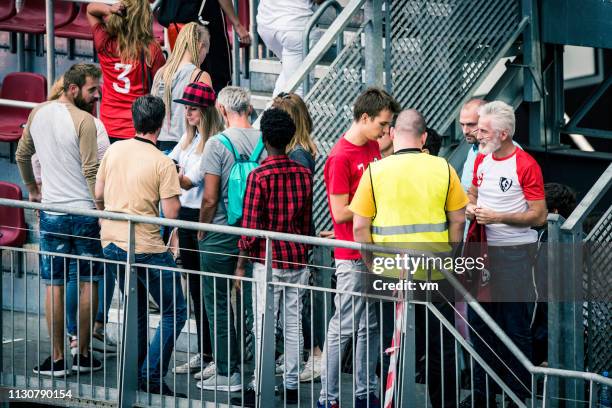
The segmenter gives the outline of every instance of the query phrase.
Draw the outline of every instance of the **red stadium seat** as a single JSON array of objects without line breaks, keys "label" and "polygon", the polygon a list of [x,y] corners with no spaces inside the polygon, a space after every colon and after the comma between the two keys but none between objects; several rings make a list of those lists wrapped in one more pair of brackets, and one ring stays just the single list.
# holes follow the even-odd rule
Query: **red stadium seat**
[{"label": "red stadium seat", "polygon": [[15,4],[15,0],[6,0],[0,3],[0,21],[6,20],[7,19],[15,15],[16,11]]},{"label": "red stadium seat", "polygon": [[[45,18],[45,0],[24,0],[21,11],[17,13],[13,16],[3,21],[0,21],[0,31],[6,31],[36,34],[42,34],[46,31]],[[60,27],[66,25],[75,18],[77,13],[76,4],[71,2],[58,0],[54,2],[54,27]]]},{"label": "red stadium seat", "polygon": [[87,4],[81,4],[79,13],[76,18],[68,24],[60,27],[55,23],[55,36],[57,37],[73,39],[88,40],[92,41],[93,37],[92,30],[86,16],[87,14]]},{"label": "red stadium seat", "polygon": [[[20,247],[26,242],[26,226],[23,208],[0,206],[0,246]],[[0,197],[9,199],[22,200],[22,192],[19,186],[12,183],[0,181]]]},{"label": "red stadium seat", "polygon": [[[0,98],[32,102],[42,102],[46,100],[47,94],[47,82],[44,76],[36,73],[18,72],[8,74],[4,79],[0,93]],[[4,107],[0,110],[0,142],[6,142],[11,143],[11,160],[12,158],[12,143],[17,142],[20,138],[23,130],[22,125],[26,123],[30,112],[28,108]]]}]

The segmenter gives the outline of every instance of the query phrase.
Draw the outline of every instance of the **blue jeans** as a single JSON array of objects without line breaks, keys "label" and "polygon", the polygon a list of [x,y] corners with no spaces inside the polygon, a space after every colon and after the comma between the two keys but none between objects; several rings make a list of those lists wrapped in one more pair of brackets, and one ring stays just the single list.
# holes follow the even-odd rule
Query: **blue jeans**
[{"label": "blue jeans", "polygon": [[[97,218],[77,215],[55,215],[40,211],[40,247],[41,251],[93,257],[103,259],[99,233],[100,229]],[[70,259],[55,255],[41,255],[41,273],[42,281],[48,285],[64,285],[66,280],[66,267]],[[102,272],[102,263],[85,260],[78,260],[80,280],[84,282],[98,281]]]},{"label": "blue jeans", "polygon": [[[77,263],[74,259],[69,262],[68,277],[68,282],[66,286],[66,323],[68,333],[75,335],[77,334],[77,312],[79,300],[78,297]],[[98,281],[98,308],[95,321],[106,325],[108,318],[108,312],[111,304],[115,286],[115,276],[113,268],[108,268],[103,272],[104,276]]]},{"label": "blue jeans", "polygon": [[[186,304],[180,285],[180,274],[165,270],[137,268],[137,284],[138,344],[139,384],[144,385],[148,382],[150,386],[159,386],[166,374],[175,343],[186,321]],[[147,319],[148,297],[149,293],[161,308],[161,320],[147,352],[147,339],[148,323]],[[176,267],[171,255],[167,252],[149,254],[136,254],[135,259],[137,263],[169,267]],[[128,253],[112,243],[104,248],[104,255],[108,260],[126,261]],[[125,266],[119,266],[117,275],[120,289],[124,294],[125,274]],[[147,285],[147,270],[148,272],[148,288]]]}]

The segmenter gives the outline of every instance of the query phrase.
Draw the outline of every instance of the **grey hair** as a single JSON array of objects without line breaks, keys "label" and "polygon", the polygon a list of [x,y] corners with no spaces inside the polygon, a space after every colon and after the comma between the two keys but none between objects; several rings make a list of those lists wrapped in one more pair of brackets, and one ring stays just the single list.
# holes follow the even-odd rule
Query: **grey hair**
[{"label": "grey hair", "polygon": [[492,101],[480,107],[478,112],[480,117],[486,116],[490,116],[493,129],[498,132],[506,130],[511,139],[513,137],[515,130],[515,116],[514,109],[506,103],[502,101]]},{"label": "grey hair", "polygon": [[248,114],[251,103],[251,94],[249,90],[245,88],[233,86],[227,86],[220,91],[217,97],[217,101],[220,105],[224,106],[226,110],[229,110],[239,114]]}]

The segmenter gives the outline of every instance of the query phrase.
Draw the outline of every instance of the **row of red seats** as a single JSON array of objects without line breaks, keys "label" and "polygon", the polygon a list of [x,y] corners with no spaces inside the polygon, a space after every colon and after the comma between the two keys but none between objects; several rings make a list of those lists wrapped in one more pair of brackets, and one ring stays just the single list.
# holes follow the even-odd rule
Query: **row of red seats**
[{"label": "row of red seats", "polygon": [[[45,0],[24,0],[20,12],[17,12],[15,6],[15,0],[3,0],[0,4],[0,31],[7,31],[34,34],[44,34],[46,30],[45,9]],[[93,39],[90,27],[86,17],[86,4],[81,4],[80,8],[74,2],[58,0],[54,2],[54,20],[55,36],[63,38],[87,40]],[[153,28],[155,38],[163,45],[164,38],[163,27],[154,19]]]}]

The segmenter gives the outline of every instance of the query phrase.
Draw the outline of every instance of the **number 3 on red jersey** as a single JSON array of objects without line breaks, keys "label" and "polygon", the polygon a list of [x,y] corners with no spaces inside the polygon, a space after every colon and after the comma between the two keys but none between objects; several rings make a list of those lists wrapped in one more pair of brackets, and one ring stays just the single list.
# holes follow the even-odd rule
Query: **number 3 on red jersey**
[{"label": "number 3 on red jersey", "polygon": [[131,83],[129,78],[127,77],[132,69],[132,65],[128,64],[116,63],[114,67],[116,71],[121,71],[121,73],[117,76],[117,80],[122,82],[123,86],[118,85],[117,83],[113,82],[113,88],[116,92],[124,94],[128,94],[130,90]]}]

